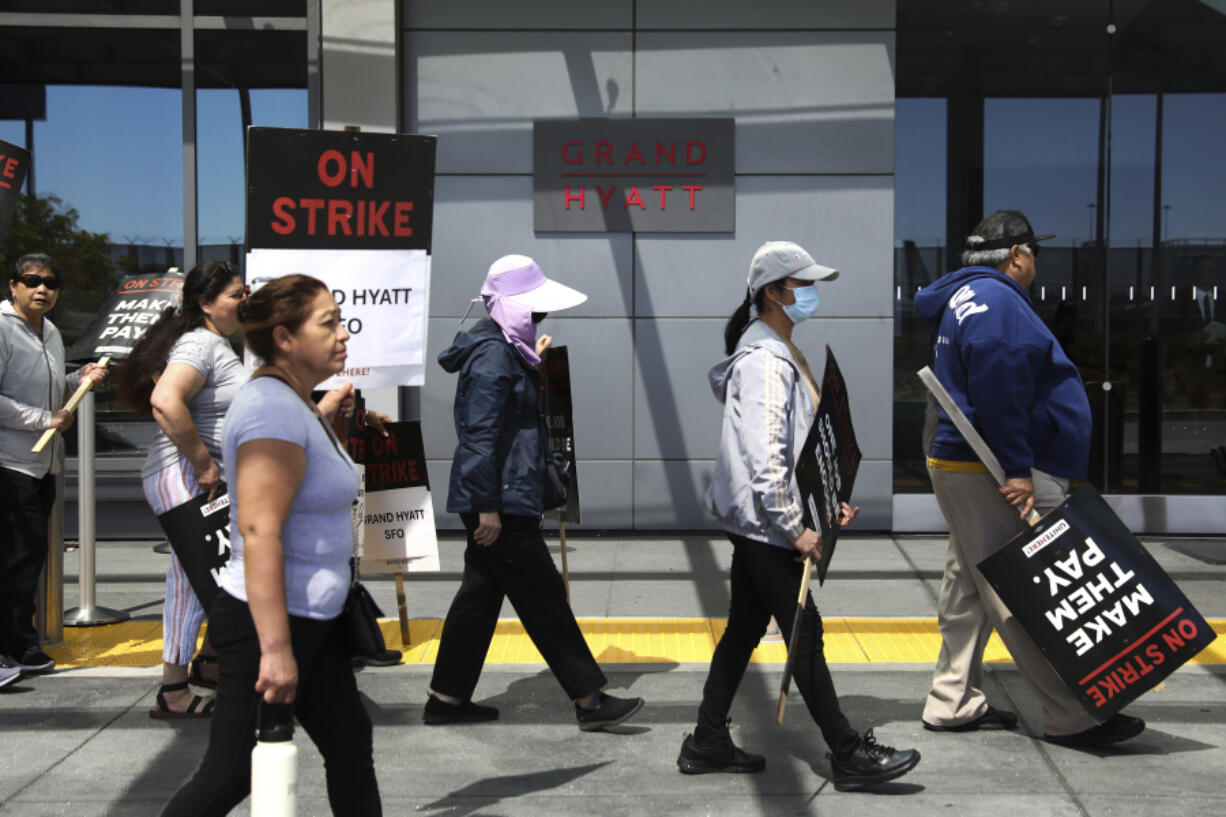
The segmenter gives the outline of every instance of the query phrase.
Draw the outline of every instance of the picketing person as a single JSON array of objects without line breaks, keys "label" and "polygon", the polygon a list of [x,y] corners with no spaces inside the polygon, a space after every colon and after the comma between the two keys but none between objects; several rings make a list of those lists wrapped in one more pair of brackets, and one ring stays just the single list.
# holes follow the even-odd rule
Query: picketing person
[{"label": "picketing person", "polygon": [[[795,326],[816,316],[820,301],[817,283],[835,281],[840,272],[816,262],[802,246],[786,240],[763,243],[751,260],[745,298],[725,326],[725,357],[709,373],[710,388],[724,407],[722,433],[713,478],[706,495],[706,505],[733,546],[729,623],[714,652],[694,731],[685,737],[676,763],[683,774],[761,772],[766,758],[739,748],[731,739],[729,711],[751,656],[773,615],[785,637],[792,630],[803,575],[821,557],[820,533],[805,525],[794,468],[815,416],[820,395],[818,382],[801,350],[791,341]],[[915,767],[921,758],[916,750],[899,750],[877,742],[872,729],[859,734],[842,712],[823,650],[823,624],[810,593],[806,598],[797,644],[793,656],[795,683],[828,745],[833,784],[839,790],[859,790],[900,777]],[[847,525],[859,510],[841,502],[840,524]]]},{"label": "picketing person", "polygon": [[294,716],[323,756],[329,802],[334,815],[381,815],[381,803],[373,760],[372,725],[357,690],[355,676],[335,624],[348,595],[353,538],[351,509],[359,487],[359,472],[310,398],[313,387],[344,369],[348,336],[332,294],[321,281],[304,275],[289,275],[267,283],[238,306],[246,346],[264,362],[234,398],[224,420],[222,450],[231,480],[231,559],[210,612],[210,634],[218,653],[219,681],[208,746],[198,771],[170,802],[164,815],[225,815],[248,794],[251,786],[251,756],[260,704],[293,704]]},{"label": "picketing person", "polygon": [[549,553],[541,532],[546,461],[547,435],[540,409],[540,357],[553,341],[548,335],[538,335],[537,326],[546,314],[578,306],[587,296],[546,277],[533,258],[509,254],[492,263],[479,295],[489,314],[470,329],[458,332],[452,344],[438,356],[445,371],[459,373],[453,411],[458,442],[451,467],[447,511],[459,514],[467,534],[462,581],[446,615],[424,715],[426,724],[490,721],[499,717],[498,709],[472,700],[504,599],[510,599],[526,631],[571,701],[580,730],[603,730],[628,720],[644,705],[641,697],[621,698],[602,691],[607,681],[584,639],[568,601],[563,581]]},{"label": "picketing person", "polygon": [[0,686],[13,683],[24,674],[49,672],[56,662],[42,650],[34,623],[35,599],[40,573],[48,557],[48,522],[56,498],[55,469],[60,459],[57,452],[63,444],[59,437],[36,454],[31,449],[48,428],[63,432],[71,426],[74,417],[62,407],[84,377],[99,385],[107,377],[107,368],[91,363],[70,374],[65,374],[65,348],[60,332],[47,316],[56,304],[62,281],[57,263],[47,254],[33,252],[19,257],[10,273],[9,299],[0,304],[0,671]]},{"label": "picketing person", "polygon": [[1018,210],[999,210],[984,218],[967,238],[961,269],[947,274],[915,296],[916,309],[937,327],[934,348],[934,373],[999,460],[1008,481],[1000,488],[943,410],[927,460],[935,495],[951,531],[937,610],[942,644],[922,715],[924,729],[948,733],[1017,727],[1017,714],[990,706],[983,690],[983,654],[993,628],[999,633],[1026,684],[1042,704],[1044,736],[1051,743],[1077,747],[1100,747],[1135,737],[1146,727],[1142,719],[1119,713],[1100,723],[1085,711],[975,565],[1028,527],[1022,516],[1054,510],[1066,497],[1070,480],[1086,477],[1092,426],[1089,401],[1079,372],[1037,312],[1028,292],[1036,278],[1040,241],[1053,236],[1036,235],[1027,217]]}]

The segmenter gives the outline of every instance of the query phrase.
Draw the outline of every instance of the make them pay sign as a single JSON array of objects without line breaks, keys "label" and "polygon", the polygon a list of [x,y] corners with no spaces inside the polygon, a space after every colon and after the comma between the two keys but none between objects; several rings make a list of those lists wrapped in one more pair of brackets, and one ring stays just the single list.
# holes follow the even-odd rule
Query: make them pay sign
[{"label": "make them pay sign", "polygon": [[177,305],[183,281],[180,277],[131,278],[121,285],[119,298],[105,319],[105,325],[98,334],[99,341],[114,339],[137,341],[146,333],[151,325],[157,322],[166,308]]}]

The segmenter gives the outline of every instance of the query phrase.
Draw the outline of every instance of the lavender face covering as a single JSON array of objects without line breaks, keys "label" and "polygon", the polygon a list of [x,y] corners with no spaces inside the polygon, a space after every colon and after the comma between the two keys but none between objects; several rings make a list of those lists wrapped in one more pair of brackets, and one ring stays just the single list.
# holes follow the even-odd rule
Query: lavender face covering
[{"label": "lavender face covering", "polygon": [[491,319],[500,327],[506,339],[530,365],[537,365],[541,360],[535,350],[536,326],[532,321],[532,309],[507,298],[533,290],[544,284],[547,280],[537,264],[532,264],[487,277],[481,289],[481,295]]}]

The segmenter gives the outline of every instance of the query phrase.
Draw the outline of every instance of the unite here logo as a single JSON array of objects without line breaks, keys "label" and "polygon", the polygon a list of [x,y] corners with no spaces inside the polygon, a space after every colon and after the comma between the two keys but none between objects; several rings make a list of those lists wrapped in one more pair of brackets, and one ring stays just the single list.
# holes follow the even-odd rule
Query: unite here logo
[{"label": "unite here logo", "polygon": [[975,298],[975,293],[968,284],[963,286],[950,298],[949,307],[955,310],[955,316],[958,324],[971,315],[988,311],[989,307],[985,305],[979,305],[970,299]]},{"label": "unite here logo", "polygon": [[1068,531],[1070,526],[1066,520],[1059,520],[1052,528],[1046,531],[1023,547],[1023,553],[1028,559]]}]

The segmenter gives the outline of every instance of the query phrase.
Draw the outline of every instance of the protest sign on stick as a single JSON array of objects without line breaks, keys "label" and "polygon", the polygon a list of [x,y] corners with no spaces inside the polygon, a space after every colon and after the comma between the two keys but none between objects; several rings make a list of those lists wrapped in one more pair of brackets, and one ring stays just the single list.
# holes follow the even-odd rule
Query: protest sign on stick
[{"label": "protest sign on stick", "polygon": [[229,514],[230,504],[226,486],[221,484],[214,499],[209,500],[206,494],[201,494],[156,517],[183,569],[194,592],[206,612],[218,590],[218,581],[227,567],[230,555]]},{"label": "protest sign on stick", "polygon": [[980,563],[979,569],[1089,714],[1104,720],[1155,686],[1216,639],[1215,633],[1161,567],[1089,484],[1085,484],[1054,510]]},{"label": "protest sign on stick", "polygon": [[0,238],[4,237],[21,195],[21,191],[30,165],[31,155],[29,151],[0,139]]},{"label": "protest sign on stick", "polygon": [[800,493],[805,526],[820,533],[822,554],[817,566],[820,585],[824,583],[840,530],[840,502],[849,502],[862,455],[857,443],[851,419],[846,383],[828,345],[821,394],[815,419],[795,466],[796,479]]},{"label": "protest sign on stick", "polygon": [[349,335],[347,368],[320,386],[327,389],[349,380],[357,387],[418,386],[424,383],[432,221],[435,138],[430,136],[264,128],[250,128],[248,146],[247,255],[246,280],[254,290],[271,279],[295,273],[311,275],[326,283],[336,300]]},{"label": "protest sign on stick", "polygon": [[359,452],[365,467],[363,535],[360,553],[362,573],[385,573],[435,571],[439,569],[437,539],[420,422],[387,423],[387,438],[368,426],[364,432]]}]

